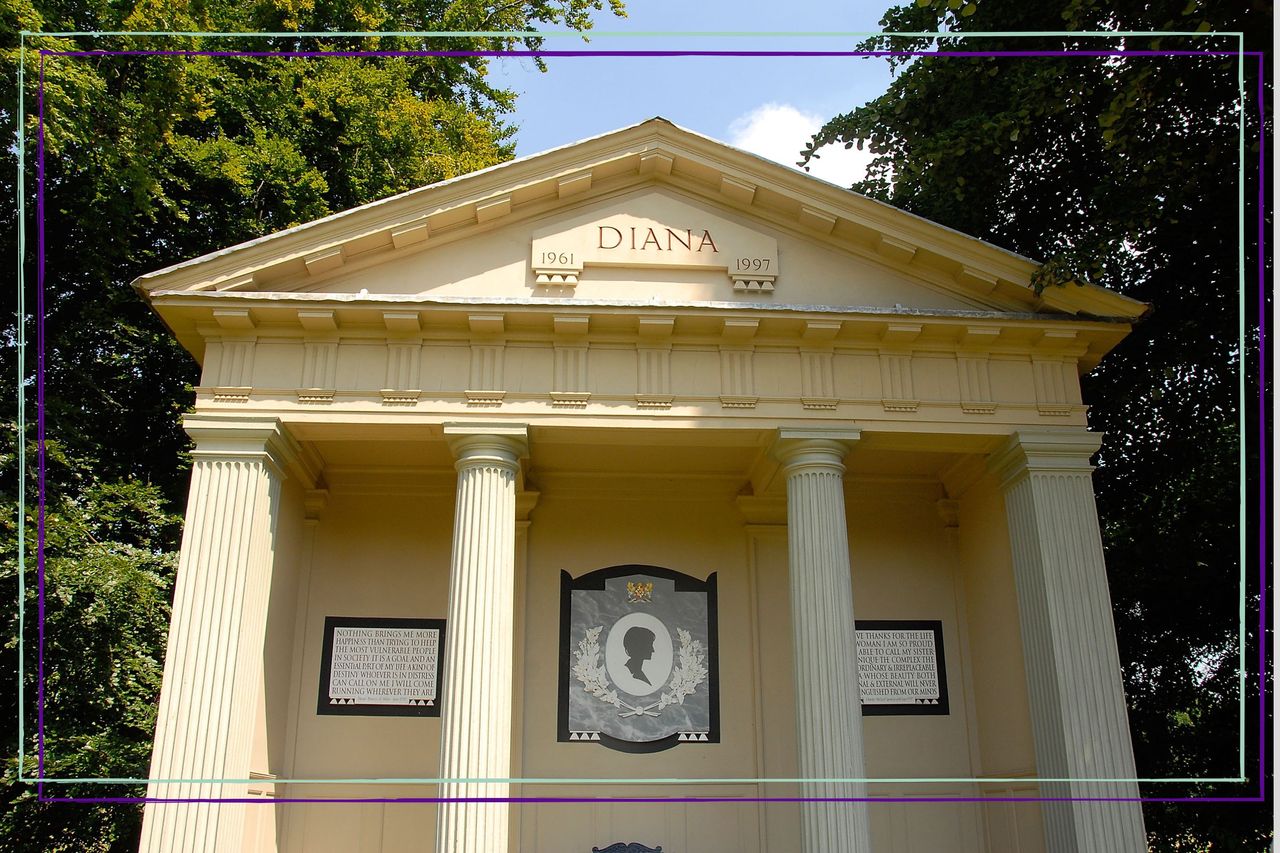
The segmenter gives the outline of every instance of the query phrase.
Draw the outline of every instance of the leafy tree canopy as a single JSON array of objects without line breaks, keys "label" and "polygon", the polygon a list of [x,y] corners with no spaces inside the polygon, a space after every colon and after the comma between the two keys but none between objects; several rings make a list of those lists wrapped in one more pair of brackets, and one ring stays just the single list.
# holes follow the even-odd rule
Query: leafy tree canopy
[{"label": "leafy tree canopy", "polygon": [[[1239,341],[1240,240],[1246,240],[1245,293],[1257,294],[1251,227],[1239,227],[1240,59],[1231,55],[1149,57],[922,57],[897,59],[895,79],[884,94],[825,123],[801,156],[807,164],[826,143],[867,146],[875,160],[856,190],[1047,263],[1036,281],[1039,288],[1092,280],[1152,304],[1154,311],[1085,382],[1092,428],[1107,435],[1096,479],[1139,773],[1143,777],[1235,776],[1239,765],[1240,370],[1251,375],[1246,401],[1257,400],[1255,315],[1242,354]],[[1235,37],[957,37],[1001,31],[1245,31],[1245,50],[1263,49],[1271,30],[1270,5],[1252,0],[1121,2],[1090,0],[921,0],[889,9],[880,23],[886,32],[937,32],[938,37],[875,37],[863,46],[873,49],[974,52],[1045,50],[1238,50]],[[1151,806],[1146,817],[1155,850],[1264,850],[1270,817],[1259,810]],[[1256,719],[1246,719],[1253,779],[1247,787],[1145,785],[1146,796],[1247,795],[1256,790]],[[1258,156],[1256,108],[1251,105],[1244,133],[1246,167]],[[1255,98],[1257,65],[1248,60],[1244,98]],[[1257,625],[1257,589],[1249,588],[1247,625]],[[1257,191],[1255,172],[1244,196],[1251,205]],[[1256,673],[1248,689],[1249,706],[1256,709]],[[1251,427],[1258,421],[1255,402],[1244,412]],[[1256,633],[1251,630],[1249,660],[1256,658]],[[1256,472],[1256,442],[1246,448]],[[1258,565],[1252,544],[1245,565]]]},{"label": "leafy tree canopy", "polygon": [[[0,0],[0,109],[10,139],[0,153],[0,233],[5,258],[17,255],[17,126],[21,119],[27,139],[26,225],[33,236],[37,85],[43,77],[46,260],[45,365],[49,458],[46,531],[46,774],[64,777],[143,777],[147,774],[180,525],[172,513],[185,499],[187,441],[177,421],[192,401],[196,364],[128,286],[141,273],[407,190],[489,166],[513,156],[512,93],[491,85],[485,56],[295,57],[39,55],[39,51],[494,51],[541,46],[534,29],[588,30],[598,13],[624,14],[622,0],[211,0]],[[96,851],[135,849],[140,811],[129,807],[44,807],[33,804],[34,788],[16,781],[16,760],[10,759],[0,789],[0,835],[12,849]],[[0,576],[7,601],[17,599],[17,443],[25,441],[34,462],[34,388],[28,387],[28,434],[7,422],[0,457]],[[482,33],[436,37],[27,36],[23,116],[17,115],[20,31],[342,32],[371,30]],[[35,560],[27,563],[26,681],[27,775],[34,775],[36,666]],[[9,305],[0,334],[0,370],[11,393],[16,370],[16,312]],[[8,610],[6,640],[0,651],[0,679],[17,681],[17,614]],[[100,796],[139,793],[84,785],[48,786],[49,795]],[[16,696],[0,690],[4,742],[15,743]],[[28,504],[26,535],[29,556],[36,540],[34,509]],[[27,329],[33,329],[34,289],[28,288]],[[27,496],[34,501],[36,481],[28,470]]]}]

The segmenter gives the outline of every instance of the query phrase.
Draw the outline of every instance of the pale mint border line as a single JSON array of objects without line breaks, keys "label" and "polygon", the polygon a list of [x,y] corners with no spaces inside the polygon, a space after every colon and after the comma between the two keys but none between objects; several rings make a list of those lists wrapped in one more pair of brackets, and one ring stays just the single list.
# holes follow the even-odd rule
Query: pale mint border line
[{"label": "pale mint border line", "polygon": [[378,777],[366,779],[148,779],[114,778],[59,778],[47,777],[37,780],[22,780],[62,784],[84,783],[105,784],[211,784],[228,785],[251,784],[431,784],[491,783],[552,785],[557,784],[610,784],[631,785],[654,784],[813,784],[836,783],[922,783],[1111,782],[1232,782],[1241,781],[1231,777],[1213,778],[1202,777],[1190,778],[1143,779],[1103,777],[1048,777],[1021,776],[1017,777],[981,777],[959,778],[922,777],[812,778],[748,778],[744,777],[708,778],[572,778],[542,777],[516,778],[404,778]]},{"label": "pale mint border line", "polygon": [[25,711],[24,707],[25,661],[25,514],[26,446],[25,391],[26,367],[25,279],[24,272],[26,254],[25,205],[25,113],[24,93],[25,81],[25,33],[20,36],[17,82],[17,168],[16,201],[18,223],[17,246],[17,415],[17,490],[18,594],[17,609],[18,643],[17,739],[18,743],[17,759],[19,780],[24,779],[25,743]]},{"label": "pale mint border line", "polygon": [[50,32],[22,30],[23,35],[58,37],[81,36],[193,36],[267,38],[278,37],[367,37],[388,36],[430,38],[435,37],[571,37],[589,39],[593,37],[726,37],[731,38],[757,36],[776,37],[887,37],[949,39],[1008,37],[1103,37],[1154,36],[1211,37],[1239,36],[1242,45],[1243,33],[1235,31],[1214,31],[1198,32],[1176,31],[997,31],[970,33],[853,31],[826,32],[814,31],[779,32],[761,31],[627,31],[589,30],[505,31],[381,31],[377,32],[343,31],[312,32],[300,31],[265,32],[145,31],[72,31]]},{"label": "pale mint border line", "polygon": [[[1238,209],[1238,280],[1239,404],[1240,430],[1239,442],[1240,474],[1239,490],[1240,520],[1239,527],[1240,587],[1238,651],[1239,695],[1239,775],[1245,777],[1246,743],[1246,564],[1247,546],[1245,513],[1247,506],[1247,468],[1246,377],[1245,373],[1246,353],[1245,292],[1245,176],[1244,172],[1245,140],[1245,93],[1243,34],[1238,37],[1237,69],[1238,91]],[[1267,475],[1263,472],[1260,487],[1265,492]],[[1265,650],[1265,636],[1260,636],[1259,641]],[[1264,287],[1264,282],[1259,280],[1259,288]]]},{"label": "pale mint border line", "polygon": [[873,779],[743,779],[733,780],[501,779],[465,780],[436,779],[384,780],[217,780],[81,779],[24,776],[23,673],[23,632],[25,560],[24,514],[25,433],[19,432],[19,466],[19,587],[18,782],[121,784],[169,783],[232,784],[269,781],[274,784],[360,784],[470,782],[501,782],[515,784],[652,784],[878,782],[926,782],[935,783],[1016,781],[1027,782],[1248,782],[1245,769],[1246,674],[1245,665],[1246,568],[1246,465],[1245,362],[1244,129],[1245,109],[1243,32],[1114,31],[1088,32],[1055,31],[962,33],[858,32],[661,32],[559,31],[333,32],[226,33],[191,31],[92,31],[36,32],[23,29],[20,33],[18,86],[18,222],[19,353],[18,394],[20,430],[24,424],[25,329],[24,290],[25,207],[23,202],[25,146],[22,116],[26,36],[109,36],[340,37],[409,36],[427,38],[466,36],[552,37],[629,36],[706,36],[885,37],[970,38],[1013,37],[1235,36],[1237,41],[1238,85],[1238,268],[1240,428],[1240,579],[1239,630],[1240,733],[1239,777],[1159,778],[1050,778],[1046,777]]}]

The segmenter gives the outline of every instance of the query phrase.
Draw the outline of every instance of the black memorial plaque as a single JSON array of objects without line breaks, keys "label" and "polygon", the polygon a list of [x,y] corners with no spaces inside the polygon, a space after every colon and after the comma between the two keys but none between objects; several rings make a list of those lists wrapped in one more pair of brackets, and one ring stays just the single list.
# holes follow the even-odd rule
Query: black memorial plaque
[{"label": "black memorial plaque", "polygon": [[941,620],[856,620],[859,670],[859,684],[863,716],[894,715],[949,715],[949,710]]},{"label": "black memorial plaque", "polygon": [[442,686],[445,619],[340,617],[330,616],[325,621],[317,713],[322,715],[430,717],[440,715],[439,692]]},{"label": "black memorial plaque", "polygon": [[702,580],[668,569],[643,565],[622,565],[591,572],[577,578],[561,572],[561,609],[558,741],[594,744],[629,753],[650,753],[688,744],[720,742],[718,666],[717,588],[716,573]]}]

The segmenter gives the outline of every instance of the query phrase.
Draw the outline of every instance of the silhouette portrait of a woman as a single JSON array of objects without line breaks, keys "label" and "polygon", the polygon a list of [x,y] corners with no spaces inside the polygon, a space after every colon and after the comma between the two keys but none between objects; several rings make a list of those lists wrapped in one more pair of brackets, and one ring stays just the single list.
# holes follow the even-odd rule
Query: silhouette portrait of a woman
[{"label": "silhouette portrait of a woman", "polygon": [[628,658],[625,665],[634,678],[647,684],[652,684],[643,671],[643,664],[651,658],[654,650],[655,634],[650,630],[640,626],[634,626],[627,630],[623,638],[623,646]]}]

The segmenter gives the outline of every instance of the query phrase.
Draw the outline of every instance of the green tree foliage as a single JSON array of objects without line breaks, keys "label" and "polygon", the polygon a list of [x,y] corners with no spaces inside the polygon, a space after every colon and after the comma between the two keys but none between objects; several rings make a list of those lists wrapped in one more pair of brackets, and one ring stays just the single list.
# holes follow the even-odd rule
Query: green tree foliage
[{"label": "green tree foliage", "polygon": [[[1139,774],[1144,777],[1235,777],[1239,752],[1238,636],[1239,612],[1240,404],[1238,166],[1238,60],[1231,56],[1101,58],[927,57],[897,60],[895,79],[885,94],[826,123],[801,157],[807,163],[825,143],[867,146],[876,159],[856,190],[1047,263],[1035,283],[1042,288],[1093,280],[1153,305],[1154,311],[1084,384],[1092,428],[1107,435],[1095,474]],[[1252,0],[1123,2],[1091,0],[919,0],[889,10],[881,22],[885,32],[972,33],[1010,31],[1245,31],[1245,49],[1263,49],[1271,30],[1270,5]],[[1154,850],[1264,851],[1270,815],[1257,808],[1150,805],[1145,812]],[[1238,49],[1236,40],[1224,37],[916,38],[882,36],[866,43],[873,49],[970,51]],[[1144,796],[1248,796],[1257,792],[1256,710],[1246,721],[1249,785],[1143,785]],[[1246,181],[1246,305],[1256,304],[1255,173]],[[1245,163],[1257,162],[1257,117],[1245,126]],[[1256,315],[1242,361],[1256,375]],[[1257,625],[1258,589],[1249,587],[1247,625]],[[1245,97],[1255,98],[1256,62],[1248,60]],[[1256,667],[1247,691],[1250,709],[1257,709]],[[1246,555],[1250,576],[1256,577],[1256,542]],[[1256,434],[1247,449],[1252,470],[1257,471]],[[1249,661],[1256,660],[1257,629],[1250,629]],[[1251,429],[1257,421],[1256,402],[1245,410]],[[1246,400],[1255,401],[1259,388],[1251,376]]]},{"label": "green tree foliage", "polygon": [[[181,519],[168,510],[157,488],[134,480],[103,481],[86,461],[71,461],[57,442],[47,444],[52,495],[46,517],[45,683],[46,775],[57,777],[137,777],[148,765],[162,666],[176,556],[172,550]],[[6,765],[0,821],[0,846],[7,850],[56,851],[110,851],[136,848],[140,810],[116,805],[36,804],[33,786],[16,782],[14,762]],[[16,478],[15,423],[6,424],[4,455],[0,459],[5,495],[0,502],[5,546],[0,578],[7,591],[16,588],[17,558],[14,548],[17,507],[12,494]],[[5,607],[5,642],[0,659],[6,679],[17,681],[17,609]],[[75,785],[46,788],[48,796],[137,796],[138,788]],[[24,639],[28,650],[37,648],[36,579],[29,575]],[[0,713],[6,715],[7,736],[12,738],[18,708],[15,690],[0,691]],[[28,536],[34,535],[35,510],[27,507]],[[33,754],[24,769],[29,776],[37,773]],[[26,678],[29,699],[34,697],[35,678]],[[26,656],[29,677],[37,658]]]},{"label": "green tree foliage", "polygon": [[[46,585],[46,775],[66,777],[143,777],[147,773],[180,524],[172,514],[185,500],[188,443],[177,422],[192,401],[197,366],[128,285],[142,273],[409,189],[493,165],[513,156],[512,93],[489,85],[485,57],[38,56],[38,51],[490,51],[540,47],[535,28],[588,30],[597,13],[625,14],[619,0],[161,0],[0,0],[0,111],[9,139],[0,155],[0,233],[5,258],[17,256],[16,125],[22,120],[28,142],[26,205],[34,213],[37,84],[43,75],[46,258],[45,367],[49,458]],[[32,786],[16,781],[16,759],[5,763],[0,808],[0,848],[30,850],[105,851],[135,847],[140,809],[124,806],[39,806]],[[20,437],[9,421],[0,471],[0,573],[6,602],[16,601],[16,443],[26,441],[34,465],[34,389],[28,381],[28,432]],[[252,37],[35,36],[26,38],[25,116],[16,115],[20,32],[103,31],[297,32],[390,31],[527,33],[438,37]],[[35,561],[27,561],[26,774],[35,773]],[[8,309],[0,335],[0,369],[11,399],[16,374],[16,314]],[[10,686],[17,681],[16,613],[9,607],[0,676]],[[135,796],[139,790],[53,784],[44,791],[53,796]],[[6,753],[16,744],[16,696],[0,690]],[[29,557],[36,541],[34,508],[25,519]],[[33,330],[34,288],[28,288],[27,329]],[[29,249],[34,247],[35,217],[28,215]],[[27,495],[34,500],[35,480],[28,470]]]}]

